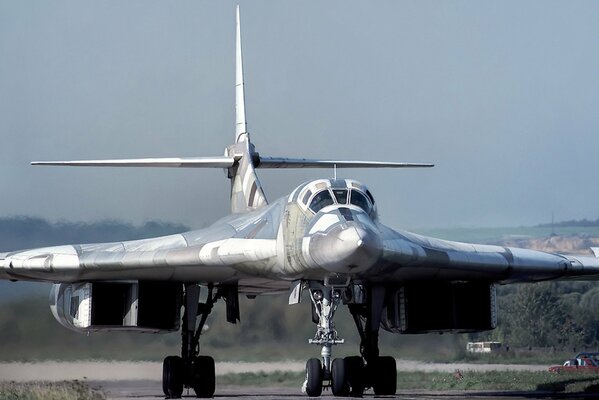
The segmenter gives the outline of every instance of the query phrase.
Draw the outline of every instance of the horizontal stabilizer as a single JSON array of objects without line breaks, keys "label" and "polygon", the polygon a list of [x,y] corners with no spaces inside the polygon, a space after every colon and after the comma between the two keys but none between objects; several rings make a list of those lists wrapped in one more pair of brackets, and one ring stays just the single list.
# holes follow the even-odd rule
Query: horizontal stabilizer
[{"label": "horizontal stabilizer", "polygon": [[218,156],[220,157],[213,157],[165,158],[118,159],[94,160],[60,161],[37,161],[31,162],[31,165],[60,166],[82,166],[105,167],[156,167],[209,168],[231,168],[234,164],[236,160],[232,157]]},{"label": "horizontal stabilizer", "polygon": [[262,157],[261,155],[257,168],[344,168],[423,168],[433,167],[435,164],[425,163],[384,162],[372,161],[333,160],[305,159],[286,158],[272,157]]},{"label": "horizontal stabilizer", "polygon": [[[153,158],[127,159],[76,160],[72,161],[33,161],[30,165],[57,166],[77,166],[100,167],[162,167],[185,168],[229,168],[234,166],[237,161],[234,157],[220,156],[219,157]],[[433,167],[435,164],[425,163],[386,162],[374,161],[339,160],[330,160],[295,158],[273,157],[266,157],[258,156],[254,162],[256,168],[339,168],[424,168]]]}]

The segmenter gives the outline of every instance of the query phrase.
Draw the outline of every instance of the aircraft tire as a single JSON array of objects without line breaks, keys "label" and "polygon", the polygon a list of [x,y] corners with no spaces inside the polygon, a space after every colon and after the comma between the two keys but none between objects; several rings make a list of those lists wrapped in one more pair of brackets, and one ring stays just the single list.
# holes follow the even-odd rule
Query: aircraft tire
[{"label": "aircraft tire", "polygon": [[364,364],[363,360],[361,356],[350,356],[345,358],[345,367],[347,379],[350,389],[350,395],[353,397],[360,397],[363,395],[365,387],[364,378]]},{"label": "aircraft tire", "polygon": [[198,398],[210,398],[214,396],[215,390],[215,363],[213,358],[209,356],[198,356],[194,361],[193,365],[192,382],[192,386]]},{"label": "aircraft tire", "polygon": [[349,395],[350,391],[350,387],[348,381],[347,366],[344,358],[337,358],[332,361],[331,367],[331,388],[333,396],[340,396],[345,397]]},{"label": "aircraft tire", "polygon": [[164,394],[168,398],[181,398],[183,390],[183,360],[178,356],[167,356],[163,362],[163,377],[162,381]]},{"label": "aircraft tire", "polygon": [[378,357],[372,371],[372,383],[373,389],[376,395],[392,395],[396,394],[397,380],[396,363],[394,358],[389,356]]},{"label": "aircraft tire", "polygon": [[322,394],[323,382],[323,372],[322,365],[320,360],[316,358],[312,358],[307,361],[306,366],[306,394],[311,397],[318,397]]}]

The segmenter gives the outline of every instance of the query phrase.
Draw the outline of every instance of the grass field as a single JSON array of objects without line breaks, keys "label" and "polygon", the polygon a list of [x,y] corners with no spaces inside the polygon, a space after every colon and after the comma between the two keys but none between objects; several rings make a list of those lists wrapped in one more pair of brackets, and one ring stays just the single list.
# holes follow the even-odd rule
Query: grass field
[{"label": "grass field", "polygon": [[535,351],[513,350],[508,353],[504,352],[498,353],[482,354],[466,353],[458,354],[454,357],[443,360],[438,360],[438,362],[459,362],[477,364],[521,364],[542,365],[563,364],[564,361],[573,357],[575,355],[570,351],[561,351],[545,352]]},{"label": "grass field", "polygon": [[95,400],[100,400],[105,398],[102,393],[91,389],[84,383],[80,381],[70,381],[68,382],[60,382],[56,383],[46,382],[17,383],[13,382],[0,382],[0,400]]},{"label": "grass field", "polygon": [[546,372],[519,372],[513,371],[473,372],[467,371],[453,374],[435,372],[431,373],[419,372],[403,372],[398,374],[398,389],[457,390],[489,390],[512,391],[539,391],[579,393],[584,392],[597,392],[599,388],[599,373],[584,373],[558,374]]}]

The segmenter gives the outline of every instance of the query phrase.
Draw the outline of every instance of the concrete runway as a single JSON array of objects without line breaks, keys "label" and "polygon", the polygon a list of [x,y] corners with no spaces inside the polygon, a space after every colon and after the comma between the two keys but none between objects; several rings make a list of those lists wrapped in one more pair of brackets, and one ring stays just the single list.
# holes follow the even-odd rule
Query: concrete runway
[{"label": "concrete runway", "polygon": [[[94,361],[60,362],[45,361],[33,363],[0,363],[0,381],[14,381],[21,382],[45,380],[47,381],[82,380],[88,383],[91,387],[99,389],[106,393],[108,399],[118,400],[123,399],[160,399],[164,397],[160,380],[162,375],[162,362],[116,362]],[[564,395],[534,392],[451,391],[436,392],[421,390],[402,391],[400,387],[396,396],[376,396],[368,391],[363,398],[435,399],[527,399],[599,398],[599,395],[582,394]],[[472,370],[477,371],[510,370],[542,371],[547,370],[548,366],[538,365],[427,363],[405,360],[397,360],[398,371],[433,371],[452,372],[458,369],[465,371]],[[307,399],[300,391],[301,381],[296,387],[246,387],[217,385],[216,399]],[[232,373],[252,372],[304,371],[304,362],[251,363],[241,362],[217,362],[216,367],[217,376]],[[323,397],[332,399],[331,391],[324,391]],[[183,397],[194,398],[191,391]]]},{"label": "concrete runway", "polygon": [[[426,399],[439,400],[455,400],[459,399],[480,400],[503,399],[517,400],[522,399],[580,399],[599,398],[599,395],[581,394],[559,394],[532,392],[505,392],[483,391],[437,391],[415,390],[403,391],[399,390],[396,396],[376,396],[371,392],[367,392],[363,398],[380,398],[410,400],[422,400]],[[164,398],[160,382],[152,381],[129,381],[105,382],[89,382],[90,386],[104,391],[108,399],[115,400],[135,399],[140,400],[152,400]],[[280,399],[291,400],[307,400],[306,396],[300,393],[300,388],[251,387],[217,386],[215,398],[221,400],[240,400],[249,399],[272,400]],[[322,398],[335,399],[329,391],[324,391]],[[192,391],[183,394],[183,398],[195,398]]]}]

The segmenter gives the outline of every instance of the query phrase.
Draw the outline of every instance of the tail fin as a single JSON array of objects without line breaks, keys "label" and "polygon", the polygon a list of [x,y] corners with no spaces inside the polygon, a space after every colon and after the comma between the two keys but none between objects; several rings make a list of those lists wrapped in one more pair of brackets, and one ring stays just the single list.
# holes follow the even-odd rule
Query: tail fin
[{"label": "tail fin", "polygon": [[247,131],[247,124],[245,112],[245,103],[241,38],[239,4],[236,10],[236,83],[235,81],[236,104],[235,143],[227,148],[227,155],[239,160],[232,168],[229,168],[229,177],[231,180],[231,211],[234,213],[239,212],[243,212],[255,209],[267,204],[267,200],[254,168],[254,161],[258,159],[258,154],[255,152],[253,144],[250,143],[250,137]]},{"label": "tail fin", "polygon": [[235,106],[236,110],[235,143],[236,143],[249,139],[249,135],[247,131],[247,125],[245,113],[245,97],[244,90],[243,67],[241,45],[240,16],[239,9],[239,5],[237,5],[236,12],[236,75],[235,88],[236,102]]}]

